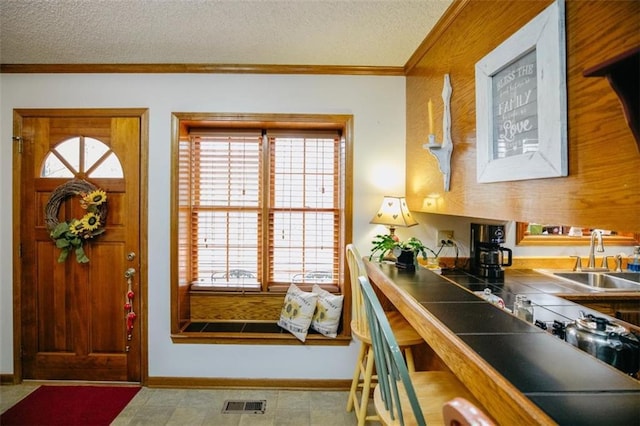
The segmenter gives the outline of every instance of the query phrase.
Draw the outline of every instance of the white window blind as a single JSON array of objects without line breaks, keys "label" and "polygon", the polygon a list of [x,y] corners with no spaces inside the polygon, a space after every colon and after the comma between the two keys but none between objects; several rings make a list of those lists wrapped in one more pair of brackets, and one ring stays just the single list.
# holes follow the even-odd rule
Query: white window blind
[{"label": "white window blind", "polygon": [[331,290],[337,289],[340,251],[340,204],[341,137],[337,132],[233,130],[192,131],[188,139],[181,143],[179,153],[179,202],[180,208],[179,233],[187,242],[181,247],[189,266],[184,268],[191,281],[218,289],[241,290],[285,290],[292,281],[306,288],[317,283]]}]

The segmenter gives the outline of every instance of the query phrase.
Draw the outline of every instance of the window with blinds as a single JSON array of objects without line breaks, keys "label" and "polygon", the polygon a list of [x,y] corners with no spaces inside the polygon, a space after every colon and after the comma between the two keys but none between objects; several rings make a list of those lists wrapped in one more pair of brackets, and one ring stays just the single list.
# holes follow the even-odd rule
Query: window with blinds
[{"label": "window with blinds", "polygon": [[341,249],[344,244],[343,230],[344,142],[338,130],[287,129],[283,130],[273,129],[190,129],[187,135],[180,139],[178,151],[178,222],[180,275],[188,282],[217,290],[260,291],[286,290],[292,281],[306,290],[316,283],[331,291],[338,291]]}]

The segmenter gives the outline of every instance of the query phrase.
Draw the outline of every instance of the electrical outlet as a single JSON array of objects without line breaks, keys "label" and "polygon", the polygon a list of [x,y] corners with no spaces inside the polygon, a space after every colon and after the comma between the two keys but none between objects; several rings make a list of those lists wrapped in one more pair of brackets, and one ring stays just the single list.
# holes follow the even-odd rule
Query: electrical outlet
[{"label": "electrical outlet", "polygon": [[[445,240],[443,241],[453,240],[454,236],[454,231],[452,230],[438,230],[437,237],[437,246],[439,247],[443,246],[442,241]],[[444,246],[452,246],[452,244],[444,244]]]}]

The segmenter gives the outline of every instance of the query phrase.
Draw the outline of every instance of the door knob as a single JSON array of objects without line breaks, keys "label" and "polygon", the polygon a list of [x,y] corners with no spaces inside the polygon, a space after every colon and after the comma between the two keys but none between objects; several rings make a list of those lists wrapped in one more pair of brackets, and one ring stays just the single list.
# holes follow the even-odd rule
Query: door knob
[{"label": "door knob", "polygon": [[126,277],[124,278],[130,278],[134,276],[135,274],[135,269],[133,268],[128,268],[125,272],[124,276]]}]

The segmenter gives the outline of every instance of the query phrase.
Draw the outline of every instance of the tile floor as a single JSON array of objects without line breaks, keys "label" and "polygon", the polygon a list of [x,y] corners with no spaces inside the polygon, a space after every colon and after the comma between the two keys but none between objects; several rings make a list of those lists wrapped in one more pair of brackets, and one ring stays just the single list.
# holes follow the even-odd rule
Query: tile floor
[{"label": "tile floor", "polygon": [[[199,425],[232,426],[284,426],[288,425],[303,426],[345,426],[357,424],[354,412],[346,412],[347,391],[321,391],[256,390],[165,389],[143,387],[113,422],[111,426],[146,425],[152,426],[167,425],[194,426]],[[0,413],[5,411],[38,387],[39,383],[25,382],[19,385],[0,385]],[[265,414],[221,414],[224,402],[231,399],[236,400],[267,400]],[[373,410],[371,402],[368,410]]]}]

